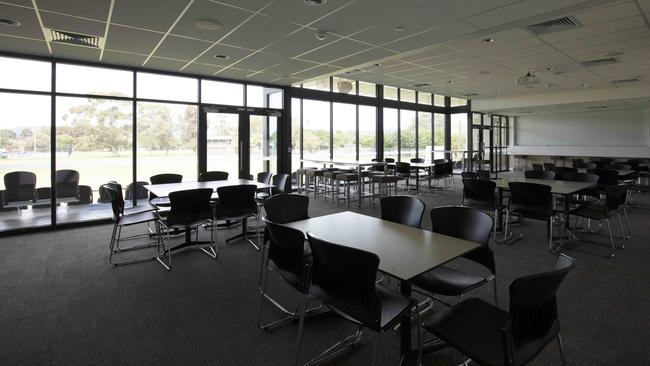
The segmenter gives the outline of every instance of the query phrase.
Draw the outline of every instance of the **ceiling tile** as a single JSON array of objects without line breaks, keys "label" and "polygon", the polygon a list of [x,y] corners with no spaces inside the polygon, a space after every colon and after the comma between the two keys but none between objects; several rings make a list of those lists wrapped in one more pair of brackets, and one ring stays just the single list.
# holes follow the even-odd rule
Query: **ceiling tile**
[{"label": "ceiling tile", "polygon": [[477,30],[478,29],[466,23],[458,22],[437,29],[421,33],[417,35],[391,42],[385,45],[385,47],[399,52],[405,52],[428,46],[468,34]]},{"label": "ceiling tile", "polygon": [[217,71],[223,68],[222,66],[216,65],[205,64],[193,62],[182,71],[193,74],[195,74],[211,76]]},{"label": "ceiling tile", "polygon": [[466,17],[478,14],[510,4],[519,1],[517,0],[497,0],[487,1],[465,0],[435,0],[431,3],[460,17]]},{"label": "ceiling tile", "polygon": [[[216,44],[207,52],[201,56],[194,61],[206,64],[211,64],[227,66],[247,56],[253,52],[249,50],[222,44]],[[215,58],[216,55],[223,55],[228,57],[228,59]]]},{"label": "ceiling tile", "polygon": [[281,21],[265,16],[258,15],[244,24],[234,32],[224,39],[223,43],[231,44],[237,46],[249,48],[259,49],[266,46],[272,42],[282,38],[299,28],[298,26]]},{"label": "ceiling tile", "polygon": [[484,29],[508,23],[517,21],[567,7],[584,2],[586,0],[547,0],[543,1],[535,0],[523,0],[476,15],[467,18],[468,21]]},{"label": "ceiling tile", "polygon": [[46,42],[41,40],[36,40],[6,36],[0,34],[0,50],[7,52],[21,53],[30,55],[49,56],[50,54]]},{"label": "ceiling tile", "polygon": [[141,66],[146,59],[148,55],[141,55],[129,53],[122,52],[118,52],[105,49],[102,58],[103,63],[125,66],[141,67]]},{"label": "ceiling tile", "polygon": [[[120,24],[129,26],[158,31],[166,32],[189,2],[189,0],[167,0],[163,1],[157,0],[118,1],[115,2],[112,18],[112,23]],[[150,10],[155,9],[155,11]]]},{"label": "ceiling tile", "polygon": [[397,54],[395,52],[379,48],[373,48],[368,50],[339,59],[330,62],[331,65],[343,67],[351,67],[367,63],[375,63],[383,58],[393,56]]},{"label": "ceiling tile", "polygon": [[30,7],[30,8],[33,7],[33,4],[31,0],[3,0],[3,2],[11,4],[13,4]]},{"label": "ceiling tile", "polygon": [[301,1],[274,1],[260,13],[267,15],[283,21],[297,23],[305,25],[333,11],[351,3],[347,0],[330,0],[319,6],[310,6]]},{"label": "ceiling tile", "polygon": [[164,58],[155,57],[151,57],[143,67],[150,69],[176,72],[188,63],[186,61],[176,60]]},{"label": "ceiling tile", "polygon": [[212,43],[170,35],[165,38],[154,54],[155,57],[171,58],[181,60],[192,60],[199,54],[209,47]]},{"label": "ceiling tile", "polygon": [[637,0],[642,9],[645,13],[650,13],[650,0]]},{"label": "ceiling tile", "polygon": [[338,40],[340,37],[330,34],[326,40],[321,41],[316,39],[314,30],[308,29],[302,29],[284,38],[265,48],[265,51],[268,52],[289,57],[293,57],[302,54],[331,42]]},{"label": "ceiling tile", "polygon": [[109,10],[110,0],[95,0],[91,1],[85,0],[38,0],[37,3],[39,10],[52,11],[65,14],[69,14],[82,17],[104,21],[107,19]]},{"label": "ceiling tile", "polygon": [[231,5],[235,7],[239,7],[253,12],[257,11],[272,1],[273,0],[218,0],[219,2]]},{"label": "ceiling tile", "polygon": [[334,67],[327,65],[322,65],[307,70],[303,70],[295,73],[290,76],[294,76],[303,78],[308,79],[316,77],[327,74],[334,73],[342,69]]},{"label": "ceiling tile", "polygon": [[278,64],[264,71],[268,72],[281,75],[288,75],[297,70],[304,70],[314,66],[316,66],[316,64],[309,62],[298,60],[292,59],[288,59],[282,61]]},{"label": "ceiling tile", "polygon": [[106,26],[105,22],[87,20],[51,13],[42,12],[41,15],[42,20],[45,27],[53,29],[89,35],[100,36],[104,36]]},{"label": "ceiling tile", "polygon": [[99,61],[100,50],[90,48],[71,45],[59,44],[55,43],[51,44],[53,56],[59,58],[64,58],[69,59],[86,61],[97,62]]},{"label": "ceiling tile", "polygon": [[540,38],[548,42],[558,42],[593,36],[608,34],[612,33],[647,26],[641,16],[635,16],[604,23],[601,23],[593,25],[565,31],[552,33],[540,36]]},{"label": "ceiling tile", "polygon": [[636,5],[633,1],[630,1],[603,7],[575,14],[575,16],[582,24],[586,26],[623,18],[639,15],[638,9]]},{"label": "ceiling tile", "polygon": [[243,70],[235,68],[227,68],[222,71],[214,75],[215,76],[222,78],[227,78],[240,81],[243,80],[247,80],[247,77],[253,73],[253,72],[247,70]]},{"label": "ceiling tile", "polygon": [[283,61],[284,59],[283,57],[271,54],[261,53],[263,52],[257,52],[243,59],[235,64],[236,67],[239,68],[250,70],[260,71],[266,69]]},{"label": "ceiling tile", "polygon": [[149,54],[154,48],[163,36],[164,34],[115,25],[110,25],[109,31],[105,47],[109,49],[134,53],[145,54]]},{"label": "ceiling tile", "polygon": [[248,80],[261,83],[271,83],[273,79],[274,80],[281,76],[279,76],[279,75],[267,73],[257,73],[248,77]]},{"label": "ceiling tile", "polygon": [[[218,41],[248,18],[252,14],[243,10],[205,0],[195,1],[184,15],[174,27],[170,33],[185,36],[210,41]],[[213,31],[199,29],[193,25],[194,21],[203,18],[215,19],[223,25],[220,29]]]},{"label": "ceiling tile", "polygon": [[0,26],[0,34],[11,35],[36,39],[43,39],[43,33],[40,27],[35,11],[31,9],[2,4],[0,2],[0,14],[2,14],[2,18],[5,18],[17,21],[21,23],[21,25],[17,27],[7,26]]},{"label": "ceiling tile", "polygon": [[317,62],[324,63],[341,58],[373,48],[365,44],[347,39],[341,39],[325,46],[299,56],[300,59]]}]

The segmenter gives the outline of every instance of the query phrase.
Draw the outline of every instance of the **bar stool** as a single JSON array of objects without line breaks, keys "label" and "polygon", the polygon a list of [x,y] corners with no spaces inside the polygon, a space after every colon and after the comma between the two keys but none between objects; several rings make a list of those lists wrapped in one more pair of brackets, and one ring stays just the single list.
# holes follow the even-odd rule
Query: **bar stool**
[{"label": "bar stool", "polygon": [[[358,183],[358,177],[357,173],[343,173],[336,175],[336,181],[343,184],[344,186],[343,192],[344,196],[343,197],[346,201],[346,207],[349,207],[350,203],[351,193],[351,187],[355,182]],[[337,201],[341,199],[340,197],[337,197]]]},{"label": "bar stool", "polygon": [[304,192],[305,196],[306,194],[307,196],[308,188],[306,173],[308,170],[317,169],[314,167],[305,167],[296,170],[296,174],[298,186],[298,193]]},{"label": "bar stool", "polygon": [[[370,175],[371,183],[371,193],[373,198],[377,196],[383,197],[384,196],[390,196],[391,185],[393,185],[394,191],[394,195],[397,195],[397,188],[399,180],[403,180],[404,178],[392,175]],[[375,184],[377,184],[379,192],[377,193],[375,189]]]},{"label": "bar stool", "polygon": [[326,199],[331,197],[332,202],[333,204],[338,196],[339,192],[339,184],[336,178],[337,175],[345,173],[344,171],[338,170],[330,170],[323,173],[324,189],[324,195]]},{"label": "bar stool", "polygon": [[306,181],[307,194],[312,180],[313,178],[313,188],[314,196],[316,197],[320,188],[320,184],[322,180],[323,174],[327,171],[324,169],[311,169],[306,171],[307,183]]}]

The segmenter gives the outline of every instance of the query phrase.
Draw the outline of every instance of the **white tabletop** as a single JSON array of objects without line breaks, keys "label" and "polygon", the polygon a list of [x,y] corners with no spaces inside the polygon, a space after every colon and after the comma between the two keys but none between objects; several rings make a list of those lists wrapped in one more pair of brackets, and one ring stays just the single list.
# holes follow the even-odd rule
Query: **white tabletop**
[{"label": "white tabletop", "polygon": [[[612,169],[616,171],[617,171],[618,175],[620,176],[624,176],[636,173],[636,171],[634,170],[618,170]],[[580,168],[579,168],[578,171],[583,173],[588,172],[586,171],[590,169]]]},{"label": "white tabletop", "polygon": [[555,194],[571,194],[596,185],[594,183],[578,182],[555,180],[533,179],[528,179],[522,176],[508,176],[493,180],[496,184],[497,188],[503,188],[508,189],[508,182],[524,182],[542,184],[547,185],[551,187],[551,192]]},{"label": "white tabletop", "polygon": [[379,269],[399,279],[408,281],[417,276],[481,246],[476,243],[407,226],[347,211],[334,214],[317,217],[286,224],[286,226],[311,233],[326,241],[375,253],[380,258]]},{"label": "white tabletop", "polygon": [[271,185],[254,181],[241,179],[235,180],[210,181],[202,182],[189,182],[173,183],[149,185],[144,185],[145,188],[157,196],[162,197],[167,197],[171,192],[185,190],[204,188],[210,188],[216,191],[218,187],[241,185],[255,185],[259,188],[270,188],[274,187]]}]

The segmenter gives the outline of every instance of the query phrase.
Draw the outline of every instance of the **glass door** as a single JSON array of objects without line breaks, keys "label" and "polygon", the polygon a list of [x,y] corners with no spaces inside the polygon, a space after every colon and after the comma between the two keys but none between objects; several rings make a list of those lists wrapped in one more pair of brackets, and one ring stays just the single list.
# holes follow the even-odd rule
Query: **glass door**
[{"label": "glass door", "polygon": [[250,140],[249,147],[249,173],[255,177],[258,172],[266,172],[277,173],[277,153],[278,131],[278,117],[274,116],[258,115],[252,114],[247,116],[249,117]]},{"label": "glass door", "polygon": [[240,138],[240,113],[207,113],[206,119],[207,123],[206,143],[207,153],[207,171],[224,171],[229,173],[229,178],[236,179],[240,177],[242,167],[242,163],[239,152],[243,151],[242,146],[243,142]]}]

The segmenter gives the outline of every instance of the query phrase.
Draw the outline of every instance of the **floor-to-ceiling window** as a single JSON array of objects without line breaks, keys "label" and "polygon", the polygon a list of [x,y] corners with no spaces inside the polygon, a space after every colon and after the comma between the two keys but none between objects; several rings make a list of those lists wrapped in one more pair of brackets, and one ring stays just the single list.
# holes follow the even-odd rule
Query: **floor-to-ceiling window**
[{"label": "floor-to-ceiling window", "polygon": [[376,126],[377,110],[375,106],[359,105],[359,119],[358,123],[359,127],[359,160],[367,162],[375,158],[377,154],[376,147]]},{"label": "floor-to-ceiling window", "polygon": [[400,160],[408,163],[411,159],[416,157],[416,112],[412,110],[406,110],[402,109],[400,112]]},{"label": "floor-to-ceiling window", "polygon": [[467,150],[467,113],[457,113],[451,115],[451,127],[450,132],[451,140],[452,160],[457,161],[461,161],[464,156],[463,152]]},{"label": "floor-to-ceiling window", "polygon": [[341,103],[333,103],[332,107],[333,112],[332,116],[333,126],[333,159],[344,161],[356,161],[356,147],[357,143],[356,136],[356,105]]},{"label": "floor-to-ceiling window", "polygon": [[384,158],[391,158],[397,160],[399,159],[398,142],[398,121],[399,113],[397,109],[389,108],[384,108],[383,113],[383,140],[384,150],[383,154]]},{"label": "floor-to-ceiling window", "polygon": [[432,113],[428,112],[418,112],[418,157],[430,161],[431,159],[431,155],[433,148],[433,128]]},{"label": "floor-to-ceiling window", "polygon": [[441,113],[434,113],[434,137],[434,148],[433,146],[434,154],[434,159],[445,159],[445,152],[444,154],[445,147],[445,115]]},{"label": "floor-to-ceiling window", "polygon": [[307,159],[326,160],[330,159],[330,102],[311,100],[303,100],[303,158]]}]

